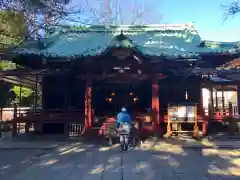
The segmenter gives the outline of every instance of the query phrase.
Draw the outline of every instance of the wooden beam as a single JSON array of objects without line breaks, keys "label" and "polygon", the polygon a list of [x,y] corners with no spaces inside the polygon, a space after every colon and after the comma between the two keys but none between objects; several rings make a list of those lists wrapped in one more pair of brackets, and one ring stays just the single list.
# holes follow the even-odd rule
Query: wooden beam
[{"label": "wooden beam", "polygon": [[35,85],[35,83],[27,80],[25,79],[16,79],[16,77],[12,78],[13,77],[2,77],[1,79],[9,83],[11,83],[17,85],[22,85],[29,88],[33,89]]}]

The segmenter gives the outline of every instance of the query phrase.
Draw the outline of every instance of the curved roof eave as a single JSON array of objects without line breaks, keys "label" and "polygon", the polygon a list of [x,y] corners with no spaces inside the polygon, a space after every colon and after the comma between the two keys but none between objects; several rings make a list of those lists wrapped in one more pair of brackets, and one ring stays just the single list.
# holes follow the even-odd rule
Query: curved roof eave
[{"label": "curved roof eave", "polygon": [[[133,41],[128,47],[135,47],[145,55],[154,56],[166,56],[175,58],[182,57],[195,57],[208,54],[210,55],[223,54],[238,54],[240,51],[239,42],[232,43],[228,43],[209,41],[202,41],[197,31],[191,23],[189,24],[178,24],[174,25],[170,24],[137,26],[133,25],[111,26],[100,26],[68,27],[61,28],[52,33],[50,37],[39,41],[36,47],[32,46],[28,48],[18,48],[17,51],[13,51],[13,53],[20,54],[24,54],[42,56],[53,58],[70,58],[86,56],[97,56],[102,54],[107,48],[115,46],[120,47],[123,45],[112,42],[114,38],[123,32],[123,34]],[[200,47],[201,42],[205,45]]]}]

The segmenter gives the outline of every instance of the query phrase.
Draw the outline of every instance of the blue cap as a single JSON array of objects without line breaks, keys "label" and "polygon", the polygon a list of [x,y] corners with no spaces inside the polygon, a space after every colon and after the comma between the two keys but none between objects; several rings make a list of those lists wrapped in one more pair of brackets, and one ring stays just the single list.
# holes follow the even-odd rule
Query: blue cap
[{"label": "blue cap", "polygon": [[126,112],[128,110],[124,107],[122,107],[121,110],[122,112]]}]

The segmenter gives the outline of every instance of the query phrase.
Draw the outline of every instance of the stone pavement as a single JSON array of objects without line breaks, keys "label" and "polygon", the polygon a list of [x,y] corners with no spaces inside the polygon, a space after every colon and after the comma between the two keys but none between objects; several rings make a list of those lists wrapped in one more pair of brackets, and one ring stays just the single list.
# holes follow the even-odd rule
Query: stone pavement
[{"label": "stone pavement", "polygon": [[142,146],[125,152],[121,153],[117,145],[110,147],[97,145],[85,147],[79,145],[79,146],[60,152],[56,151],[50,152],[41,156],[30,165],[26,165],[19,173],[11,173],[8,178],[5,179],[0,177],[1,180],[63,180],[148,180],[235,180],[240,179],[240,151],[232,149],[231,151],[222,149],[209,149],[191,148],[175,147],[152,151],[152,150]]},{"label": "stone pavement", "polygon": [[10,178],[12,175],[13,174],[19,173],[24,170],[26,169],[24,168],[30,165],[31,165],[33,161],[38,159],[38,157],[39,157],[46,153],[51,152],[48,150],[44,150],[40,149],[36,150],[31,150],[27,149],[21,150],[9,150],[1,149],[0,152],[0,179],[10,179]]},{"label": "stone pavement", "polygon": [[72,147],[81,144],[81,143],[77,141],[75,142],[68,141],[70,142],[64,141],[29,141],[16,141],[12,140],[2,141],[0,139],[0,149],[50,149],[48,150],[60,149],[66,147]]},{"label": "stone pavement", "polygon": [[[5,135],[5,138],[3,135],[3,138],[0,138],[0,149],[44,149],[49,150],[60,149],[64,150],[67,148],[71,148],[77,145],[82,144],[83,144],[83,139],[81,138],[74,139],[63,137],[65,136],[33,136],[35,135],[26,136],[22,135],[14,138],[11,137],[11,133],[10,135]],[[10,133],[6,133],[4,134],[8,134]]]},{"label": "stone pavement", "polygon": [[[198,141],[191,139],[162,139],[157,141],[151,140],[145,141],[142,145],[127,152],[121,153],[117,145],[111,147],[85,141],[79,139],[71,140],[43,140],[42,138],[34,140],[4,139],[0,140],[0,180],[43,180],[41,179],[50,180],[108,180],[112,179],[127,180],[133,179],[152,180],[232,180],[240,180],[240,141],[209,141],[205,139]],[[14,165],[14,169],[10,167]]]},{"label": "stone pavement", "polygon": [[229,148],[240,149],[240,141],[235,140],[221,141],[222,140],[211,141],[207,139],[198,140],[190,139],[180,140],[182,139],[163,139],[156,141],[152,140],[148,140],[143,143],[144,144],[149,148],[157,149],[166,148],[170,148],[173,146],[187,148]]},{"label": "stone pavement", "polygon": [[[67,148],[71,148],[75,146],[87,144],[96,144],[96,141],[100,144],[103,142],[100,139],[99,143],[97,139],[95,142],[93,142],[79,138],[77,139],[68,139],[56,140],[52,139],[48,140],[40,139],[27,140],[11,139],[3,140],[5,139],[0,139],[0,149],[61,149],[65,150]],[[163,148],[167,148],[173,146],[180,146],[186,148],[235,148],[240,149],[240,140],[213,140],[211,141],[207,139],[197,140],[185,138],[184,140],[177,138],[179,139],[161,139],[157,141],[153,140],[154,139],[149,139],[144,142],[144,145],[148,147],[149,148],[156,148],[158,149]],[[104,143],[107,144],[106,140]]]}]

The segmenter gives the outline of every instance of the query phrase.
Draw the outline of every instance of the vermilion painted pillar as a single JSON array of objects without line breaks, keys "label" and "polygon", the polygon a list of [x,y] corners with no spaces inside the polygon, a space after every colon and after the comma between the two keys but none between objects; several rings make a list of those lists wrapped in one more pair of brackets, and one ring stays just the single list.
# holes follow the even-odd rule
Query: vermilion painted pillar
[{"label": "vermilion painted pillar", "polygon": [[237,99],[238,111],[239,116],[240,114],[240,83],[237,87]]},{"label": "vermilion painted pillar", "polygon": [[202,131],[203,135],[206,135],[207,133],[207,121],[205,113],[203,106],[203,95],[202,91],[203,87],[201,85],[200,88],[200,102],[199,106],[200,110],[199,109],[200,117],[201,119],[202,117]]},{"label": "vermilion painted pillar", "polygon": [[160,130],[160,109],[159,94],[159,90],[158,79],[155,79],[152,83],[152,102],[153,120],[155,133],[161,133],[159,132]]},{"label": "vermilion painted pillar", "polygon": [[85,96],[85,130],[86,130],[92,127],[92,103],[91,105],[92,97],[92,81],[91,77],[88,76],[86,79],[86,83]]},{"label": "vermilion painted pillar", "polygon": [[215,111],[214,104],[213,92],[213,88],[211,85],[210,90],[210,108],[212,109],[207,110],[210,112],[209,115],[213,116]]}]

